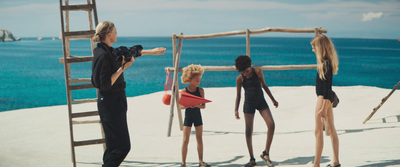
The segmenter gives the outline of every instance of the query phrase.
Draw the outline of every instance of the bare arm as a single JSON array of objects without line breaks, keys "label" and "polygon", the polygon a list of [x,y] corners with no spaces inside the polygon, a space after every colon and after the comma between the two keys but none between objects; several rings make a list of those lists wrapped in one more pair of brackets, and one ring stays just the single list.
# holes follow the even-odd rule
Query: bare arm
[{"label": "bare arm", "polygon": [[143,55],[163,55],[165,52],[166,48],[160,47],[161,48],[156,48],[148,50],[142,50],[141,53]]},{"label": "bare arm", "polygon": [[120,67],[113,75],[112,73],[111,80],[111,85],[113,85],[125,69],[132,65],[132,63],[136,60],[134,59],[136,58],[132,57],[131,61],[125,63],[125,58],[123,55],[122,64],[126,64],[125,65]]},{"label": "bare arm", "polygon": [[323,123],[326,119],[327,112],[328,110],[328,106],[333,104],[331,102],[329,99],[323,99],[322,106],[320,110],[317,114],[317,116],[319,115],[321,116],[321,120]]},{"label": "bare arm", "polygon": [[256,68],[255,69],[255,70],[260,79],[260,81],[264,90],[268,95],[272,101],[275,107],[277,108],[279,104],[275,99],[273,96],[266,83],[262,72],[260,69]]},{"label": "bare arm", "polygon": [[240,105],[241,93],[241,85],[243,81],[243,79],[241,75],[239,75],[236,80],[236,89],[237,95],[236,93],[235,108],[235,117],[236,119],[240,119],[238,111],[239,103]]},{"label": "bare arm", "polygon": [[[184,105],[179,105],[180,107],[180,109],[186,109],[188,107],[182,106]],[[186,92],[185,88],[184,90],[183,88],[182,92]]]},{"label": "bare arm", "polygon": [[[205,109],[206,108],[206,104],[204,103],[205,104],[201,104],[194,106],[193,107],[193,108],[197,107],[201,109]],[[203,88],[200,88],[199,90],[202,98],[205,98],[205,93]]]}]

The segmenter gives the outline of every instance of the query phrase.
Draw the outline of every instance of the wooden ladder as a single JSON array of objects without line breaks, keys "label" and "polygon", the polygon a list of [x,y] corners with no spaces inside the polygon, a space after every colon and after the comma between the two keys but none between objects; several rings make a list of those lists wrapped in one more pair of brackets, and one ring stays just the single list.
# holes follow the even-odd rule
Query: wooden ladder
[{"label": "wooden ladder", "polygon": [[[72,99],[72,91],[82,90],[87,89],[95,89],[91,83],[90,75],[89,78],[83,78],[75,79],[71,78],[71,63],[91,62],[93,58],[93,50],[95,47],[95,43],[91,39],[95,33],[95,28],[98,24],[98,20],[95,0],[87,0],[87,4],[69,5],[69,0],[62,1],[64,0],[60,0],[60,10],[61,20],[62,34],[61,32],[63,47],[63,58],[60,58],[60,63],[64,63],[67,98],[69,118],[70,135],[71,145],[71,154],[72,158],[73,166],[76,167],[76,160],[75,147],[88,145],[99,144],[103,144],[103,149],[105,149],[105,142],[103,128],[100,124],[102,135],[101,139],[88,140],[80,141],[75,141],[74,136],[74,125],[93,123],[100,123],[100,120],[79,121],[75,121],[74,119],[88,117],[99,116],[98,111],[73,112],[72,104],[80,103],[84,103],[97,102],[97,99]],[[70,11],[87,11],[89,19],[89,30],[79,31],[70,31],[69,17]],[[81,56],[72,56],[70,52],[70,41],[75,39],[89,39],[91,44],[92,55],[83,57]],[[94,24],[93,24],[93,15],[94,17]]]}]

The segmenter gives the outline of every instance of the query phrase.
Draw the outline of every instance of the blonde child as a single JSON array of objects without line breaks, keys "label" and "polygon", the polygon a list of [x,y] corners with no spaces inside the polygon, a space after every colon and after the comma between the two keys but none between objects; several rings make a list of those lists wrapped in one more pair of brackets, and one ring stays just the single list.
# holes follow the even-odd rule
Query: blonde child
[{"label": "blonde child", "polygon": [[340,167],[341,165],[339,162],[339,145],[338,136],[335,128],[333,115],[332,104],[334,98],[332,90],[332,86],[333,74],[337,74],[338,68],[338,57],[336,51],[332,42],[326,35],[320,35],[311,40],[312,50],[316,55],[317,63],[316,90],[317,98],[317,102],[315,112],[315,129],[316,145],[315,154],[314,167],[319,167],[323,148],[323,126],[325,121],[327,126],[327,130],[330,135],[333,151],[333,161],[332,165],[328,165],[328,167]]},{"label": "blonde child", "polygon": [[[199,161],[199,167],[209,167],[209,165],[203,161],[203,143],[202,139],[203,125],[200,109],[204,109],[206,107],[205,104],[199,104],[199,105],[188,107],[181,106],[182,109],[186,109],[185,112],[185,116],[183,130],[182,156],[182,162],[181,166],[184,167],[186,166],[186,159],[189,140],[192,125],[194,125],[196,133],[197,146]],[[204,69],[199,65],[193,65],[193,64],[184,68],[181,78],[182,83],[185,84],[189,83],[189,86],[182,90],[183,91],[193,95],[198,96],[204,98],[205,96],[204,89],[199,87],[202,75],[204,73]]]}]

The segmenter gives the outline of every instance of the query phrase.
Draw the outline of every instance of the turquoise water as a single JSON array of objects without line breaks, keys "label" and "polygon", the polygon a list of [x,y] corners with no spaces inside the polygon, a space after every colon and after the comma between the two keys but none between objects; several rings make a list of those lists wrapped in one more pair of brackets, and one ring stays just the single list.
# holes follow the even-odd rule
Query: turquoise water
[{"label": "turquoise water", "polygon": [[[62,48],[62,41],[46,39],[40,41],[34,40],[26,40],[0,43],[0,98],[0,111],[4,111],[25,108],[66,104],[64,65],[59,63],[59,58],[63,57]],[[400,79],[400,42],[393,39],[357,39],[333,38],[339,57],[340,63],[338,75],[334,77],[334,86],[351,86],[358,85],[373,86],[391,89]],[[163,47],[168,48],[164,56],[145,56],[138,58],[135,62],[125,73],[127,96],[136,96],[164,90],[165,74],[164,67],[172,67],[172,42],[170,37],[120,37],[113,46],[131,46],[135,44],[142,44],[146,50],[156,47]],[[251,55],[254,65],[268,65],[315,64],[315,56],[309,44],[310,38],[251,37]],[[193,40],[184,40],[181,61],[181,67],[191,64],[212,65],[234,65],[234,59],[239,55],[245,54],[245,37],[231,37],[227,38]],[[315,70],[293,70],[291,71],[264,71],[266,82],[269,86],[290,86],[315,85]],[[233,71],[231,72],[206,72],[203,77],[201,87],[235,87],[235,79],[238,73]],[[71,54],[78,56],[87,56],[91,55],[89,40],[76,40],[71,42]],[[89,78],[91,74],[91,63],[71,64],[73,78]],[[96,96],[94,90],[86,90],[82,91],[73,91],[73,98],[92,98]]]}]

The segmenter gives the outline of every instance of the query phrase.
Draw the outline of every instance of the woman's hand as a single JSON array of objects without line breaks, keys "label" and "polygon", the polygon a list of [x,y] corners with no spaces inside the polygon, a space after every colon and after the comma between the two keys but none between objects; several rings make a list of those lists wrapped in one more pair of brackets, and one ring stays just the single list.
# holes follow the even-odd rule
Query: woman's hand
[{"label": "woman's hand", "polygon": [[240,119],[238,111],[235,111],[235,117],[238,121]]},{"label": "woman's hand", "polygon": [[123,57],[122,62],[122,67],[120,68],[124,68],[121,70],[124,70],[128,68],[128,67],[132,65],[132,64],[135,60],[135,59],[133,56],[129,62],[125,62],[125,56],[121,56]]},{"label": "woman's hand", "polygon": [[163,55],[165,53],[166,49],[167,48],[160,47],[159,48],[155,48],[151,50],[152,53],[150,54],[155,55]]},{"label": "woman's hand", "polygon": [[323,124],[326,120],[326,112],[325,112],[321,109],[316,115],[316,116],[320,116],[321,118],[321,122],[323,122]]}]

